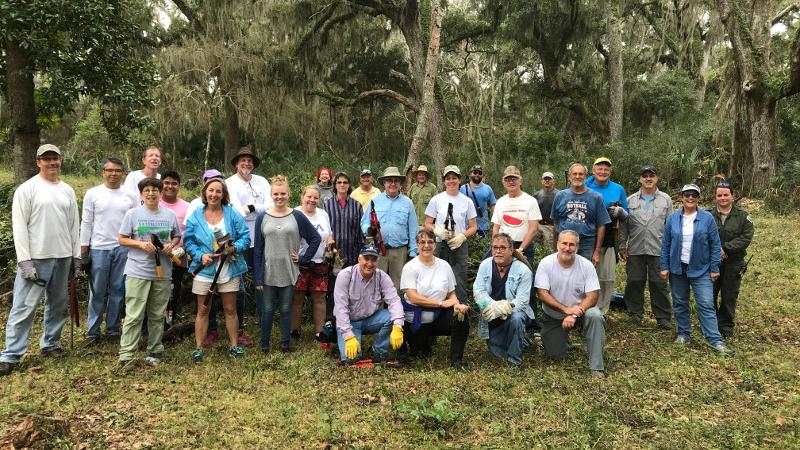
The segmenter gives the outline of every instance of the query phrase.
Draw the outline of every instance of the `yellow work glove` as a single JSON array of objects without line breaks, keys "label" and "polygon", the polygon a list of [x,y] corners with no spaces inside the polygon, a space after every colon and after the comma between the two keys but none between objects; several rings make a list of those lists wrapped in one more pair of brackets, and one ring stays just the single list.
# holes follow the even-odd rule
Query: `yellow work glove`
[{"label": "yellow work glove", "polygon": [[351,336],[345,340],[345,356],[349,359],[354,359],[357,357],[359,349],[359,344],[358,340],[355,336]]},{"label": "yellow work glove", "polygon": [[402,346],[403,342],[403,332],[402,327],[398,326],[399,325],[394,325],[392,331],[390,335],[390,343],[393,350],[397,350]]}]

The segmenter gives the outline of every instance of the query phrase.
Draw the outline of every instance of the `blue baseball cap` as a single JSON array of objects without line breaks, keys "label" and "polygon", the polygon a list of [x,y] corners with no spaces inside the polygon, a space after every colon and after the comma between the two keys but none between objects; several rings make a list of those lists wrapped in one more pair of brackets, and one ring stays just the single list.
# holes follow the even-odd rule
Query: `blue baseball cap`
[{"label": "blue baseball cap", "polygon": [[373,245],[371,244],[366,244],[368,245],[363,246],[360,252],[361,257],[362,256],[373,256],[378,257],[380,254],[379,250]]}]

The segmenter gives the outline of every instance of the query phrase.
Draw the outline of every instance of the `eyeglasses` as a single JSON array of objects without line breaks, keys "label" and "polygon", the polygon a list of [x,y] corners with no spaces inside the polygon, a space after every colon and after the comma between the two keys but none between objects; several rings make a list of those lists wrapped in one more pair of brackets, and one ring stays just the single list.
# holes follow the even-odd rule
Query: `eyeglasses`
[{"label": "eyeglasses", "polygon": [[433,240],[422,240],[417,242],[418,246],[427,245],[435,245],[436,242]]},{"label": "eyeglasses", "polygon": [[348,185],[351,184],[347,181],[338,181],[334,184],[341,185]]},{"label": "eyeglasses", "polygon": [[492,251],[496,253],[498,252],[503,253],[501,252],[506,252],[511,247],[505,246],[492,246]]},{"label": "eyeglasses", "polygon": [[103,168],[103,171],[109,173],[119,174],[124,173],[124,170],[122,169],[109,169]]},{"label": "eyeglasses", "polygon": [[142,194],[149,194],[158,193],[162,192],[159,189],[155,188],[146,188],[142,190]]},{"label": "eyeglasses", "polygon": [[507,177],[503,178],[503,181],[507,183],[515,183],[519,181],[519,178],[509,176],[511,177]]},{"label": "eyeglasses", "polygon": [[470,172],[474,175],[482,175],[483,173],[484,172],[476,171],[475,171]]},{"label": "eyeglasses", "polygon": [[699,198],[700,196],[698,193],[694,192],[686,192],[681,195],[685,198]]}]

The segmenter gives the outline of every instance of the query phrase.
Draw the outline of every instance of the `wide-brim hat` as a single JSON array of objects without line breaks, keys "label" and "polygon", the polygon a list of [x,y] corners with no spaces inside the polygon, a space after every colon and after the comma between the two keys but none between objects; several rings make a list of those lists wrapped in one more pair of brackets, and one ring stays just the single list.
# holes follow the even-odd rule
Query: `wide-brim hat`
[{"label": "wide-brim hat", "polygon": [[236,166],[238,162],[238,159],[244,156],[248,156],[252,158],[254,168],[257,168],[260,164],[260,159],[252,148],[247,146],[240,148],[236,155],[231,159],[231,165]]},{"label": "wide-brim hat", "polygon": [[405,180],[405,176],[400,173],[398,167],[392,166],[386,168],[382,176],[378,178],[379,183],[383,184],[383,180],[386,178],[393,177],[400,178],[401,182]]},{"label": "wide-brim hat", "polygon": [[420,172],[424,172],[427,175],[429,175],[429,172],[427,167],[428,166],[420,164],[422,165],[419,165],[416,171],[414,171],[414,175],[416,175]]}]

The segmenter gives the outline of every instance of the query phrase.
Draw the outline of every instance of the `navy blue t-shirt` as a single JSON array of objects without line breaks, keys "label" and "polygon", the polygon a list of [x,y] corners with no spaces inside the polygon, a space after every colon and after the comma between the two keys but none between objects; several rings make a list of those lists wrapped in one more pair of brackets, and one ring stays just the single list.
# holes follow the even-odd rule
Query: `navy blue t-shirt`
[{"label": "navy blue t-shirt", "polygon": [[558,232],[568,229],[576,231],[580,237],[596,237],[596,227],[609,224],[611,220],[606,209],[601,195],[591,190],[578,194],[571,189],[566,189],[556,193],[551,213],[551,218],[558,222]]}]

